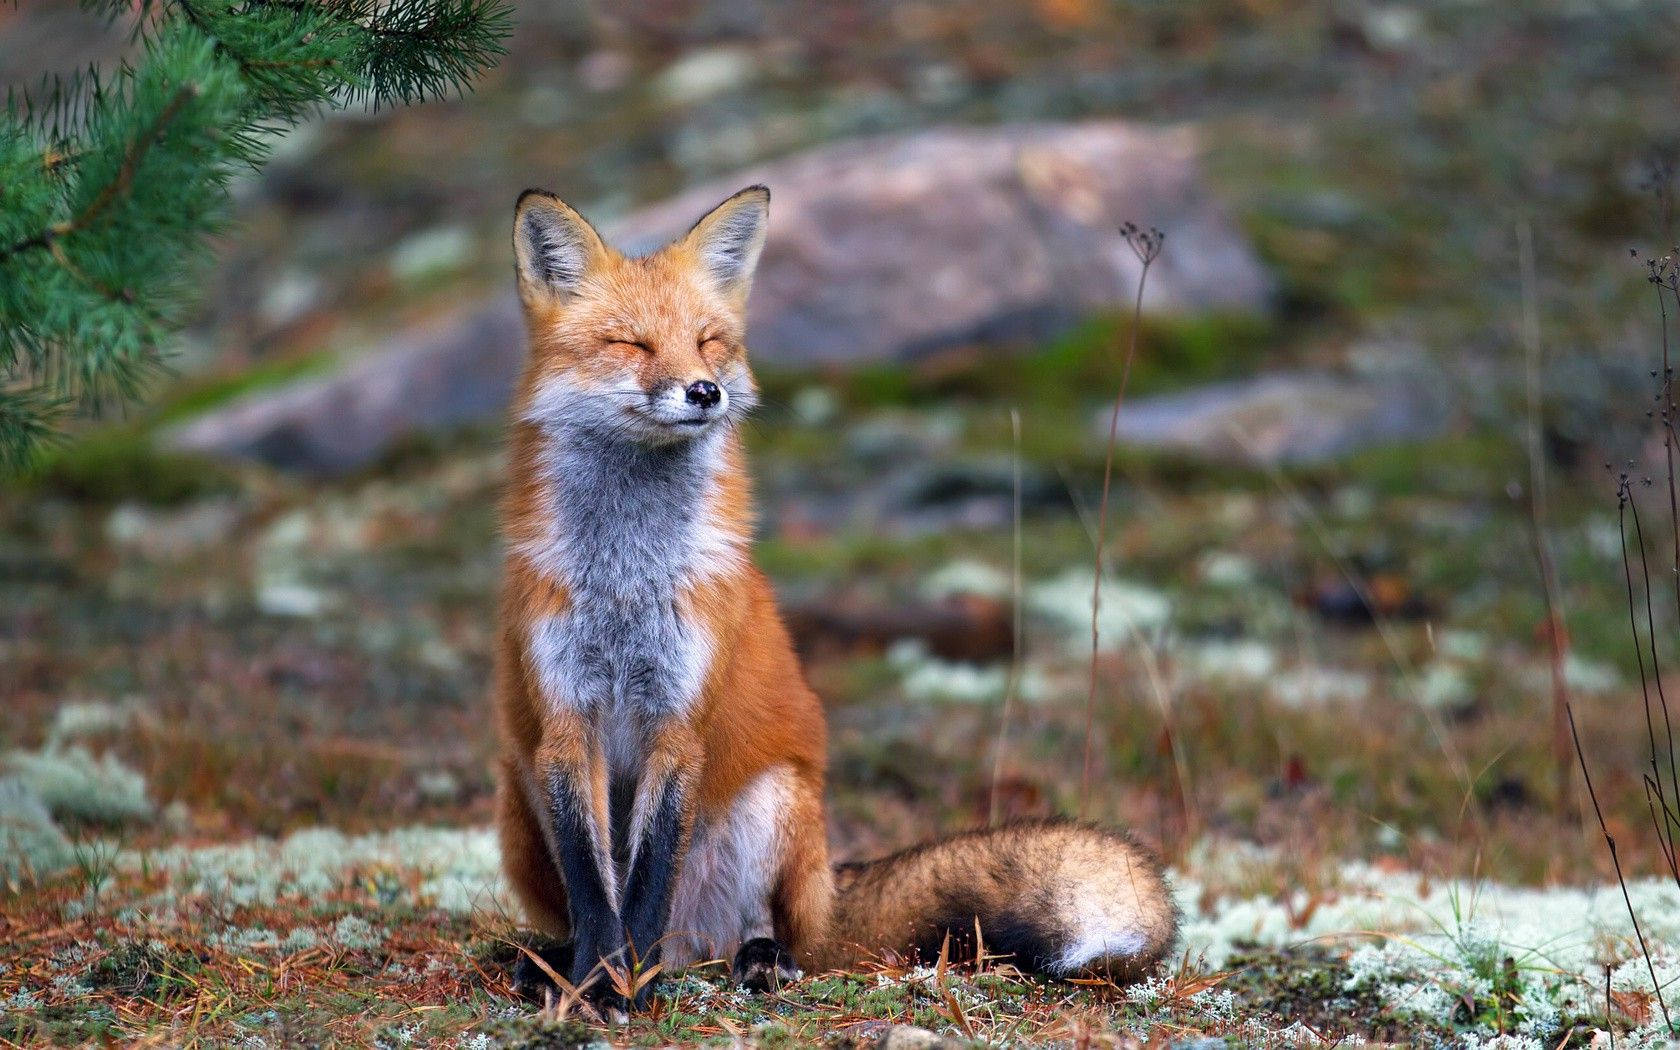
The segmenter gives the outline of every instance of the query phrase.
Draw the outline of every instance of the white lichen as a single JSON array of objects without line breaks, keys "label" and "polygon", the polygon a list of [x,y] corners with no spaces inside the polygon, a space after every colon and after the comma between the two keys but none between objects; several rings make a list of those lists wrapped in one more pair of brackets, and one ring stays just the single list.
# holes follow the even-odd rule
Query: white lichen
[{"label": "white lichen", "polygon": [[1197,678],[1218,682],[1252,683],[1266,681],[1276,671],[1278,656],[1274,649],[1261,641],[1250,639],[1208,641],[1185,645],[1178,653],[1182,665]]},{"label": "white lichen", "polygon": [[939,601],[964,595],[998,599],[1009,598],[1012,589],[1010,576],[1002,570],[986,563],[968,559],[958,559],[937,568],[923,578],[919,588],[922,595],[930,601]]},{"label": "white lichen", "polygon": [[26,782],[15,776],[0,778],[0,875],[8,882],[51,875],[70,866],[75,859],[71,842],[54,821],[46,805]]},{"label": "white lichen", "polygon": [[[1162,592],[1114,577],[1106,577],[1102,582],[1097,619],[1099,646],[1110,651],[1139,640],[1150,641],[1171,621],[1172,603]],[[1026,603],[1028,610],[1057,628],[1070,648],[1088,647],[1090,643],[1094,575],[1089,568],[1073,568],[1052,579],[1032,584],[1027,588]]]},{"label": "white lichen", "polygon": [[39,751],[12,751],[0,758],[0,771],[11,774],[25,784],[56,819],[70,818],[113,826],[152,819],[156,810],[147,795],[144,777],[109,753],[97,757],[80,745],[65,748],[49,747]]},{"label": "white lichen", "polygon": [[[907,639],[896,643],[888,650],[887,661],[900,675],[900,688],[908,699],[919,701],[948,701],[966,703],[994,703],[1003,700],[1010,688],[1011,668],[1005,664],[978,665],[973,663],[943,660],[930,656],[919,641]],[[1020,667],[1014,685],[1016,699],[1031,701],[1043,698],[1047,687],[1042,673],[1033,665]]]}]

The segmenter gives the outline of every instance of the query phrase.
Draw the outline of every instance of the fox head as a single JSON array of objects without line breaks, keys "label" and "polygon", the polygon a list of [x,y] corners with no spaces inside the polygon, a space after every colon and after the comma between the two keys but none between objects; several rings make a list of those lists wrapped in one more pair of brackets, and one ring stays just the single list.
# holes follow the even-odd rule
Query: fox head
[{"label": "fox head", "polygon": [[756,389],[744,355],[745,306],[767,227],[769,190],[755,185],[736,193],[698,221],[686,235],[649,256],[629,257],[609,247],[580,214],[553,194],[529,189],[518,199],[513,234],[519,291],[530,335],[532,379],[519,410],[523,420],[550,429],[572,429],[653,446],[685,442],[740,419],[756,402]]}]

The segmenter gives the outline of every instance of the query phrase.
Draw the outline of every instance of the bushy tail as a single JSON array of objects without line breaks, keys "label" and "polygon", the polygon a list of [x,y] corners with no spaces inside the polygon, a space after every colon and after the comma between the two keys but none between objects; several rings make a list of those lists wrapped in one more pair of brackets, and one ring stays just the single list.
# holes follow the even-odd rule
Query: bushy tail
[{"label": "bushy tail", "polygon": [[1125,833],[1063,820],[1041,820],[972,831],[914,847],[876,861],[840,866],[836,871],[837,894],[830,939],[816,961],[818,969],[845,967],[885,949],[933,960],[949,934],[953,952],[973,953],[976,917],[987,955],[1004,956],[1021,969],[1063,976],[1094,972],[1125,981],[1143,976],[1172,949],[1177,937],[1178,915],[1157,856]]}]

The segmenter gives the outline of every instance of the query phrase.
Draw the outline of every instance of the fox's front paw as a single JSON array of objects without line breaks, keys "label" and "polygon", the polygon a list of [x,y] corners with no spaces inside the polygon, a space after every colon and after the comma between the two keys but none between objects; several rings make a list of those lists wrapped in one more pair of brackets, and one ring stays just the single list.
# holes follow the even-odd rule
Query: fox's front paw
[{"label": "fox's front paw", "polygon": [[732,975],[737,984],[752,992],[777,991],[782,984],[798,980],[802,975],[792,956],[785,947],[772,938],[760,937],[744,942],[733,960]]},{"label": "fox's front paw", "polygon": [[[610,1023],[623,1023],[633,1008],[630,999],[623,993],[634,986],[634,979],[620,961],[626,953],[622,950],[608,954],[591,952],[574,957],[569,979],[578,990],[582,1001],[604,1021]],[[646,1002],[648,987],[644,986],[636,997],[635,1009],[641,1008]],[[584,959],[593,959],[593,963],[587,966]]]},{"label": "fox's front paw", "polygon": [[569,942],[546,941],[530,945],[527,950],[541,959],[541,965],[522,949],[511,975],[515,993],[524,999],[539,1003],[543,1002],[547,993],[558,990],[549,973],[564,974],[571,968],[573,960],[573,945]]},{"label": "fox's front paw", "polygon": [[[617,990],[606,976],[598,975],[581,988],[583,1001],[594,1011],[601,1021],[611,1024],[621,1024],[626,1022],[633,1007],[630,1001]],[[634,1008],[639,1009],[646,1005],[644,997],[639,996]]]}]

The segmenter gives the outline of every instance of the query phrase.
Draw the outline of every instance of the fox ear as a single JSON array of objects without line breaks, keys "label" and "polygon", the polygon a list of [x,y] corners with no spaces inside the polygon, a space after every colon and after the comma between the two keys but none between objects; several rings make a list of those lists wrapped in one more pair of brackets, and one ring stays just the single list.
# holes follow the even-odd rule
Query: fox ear
[{"label": "fox ear", "polygon": [[736,193],[701,219],[680,242],[694,252],[704,270],[729,295],[744,303],[751,284],[753,274],[766,237],[770,191],[762,185],[755,185]]},{"label": "fox ear", "polygon": [[520,197],[516,206],[513,241],[521,295],[527,297],[564,297],[574,292],[586,274],[604,258],[606,249],[599,235],[581,215],[555,195],[539,190],[526,190]]}]

